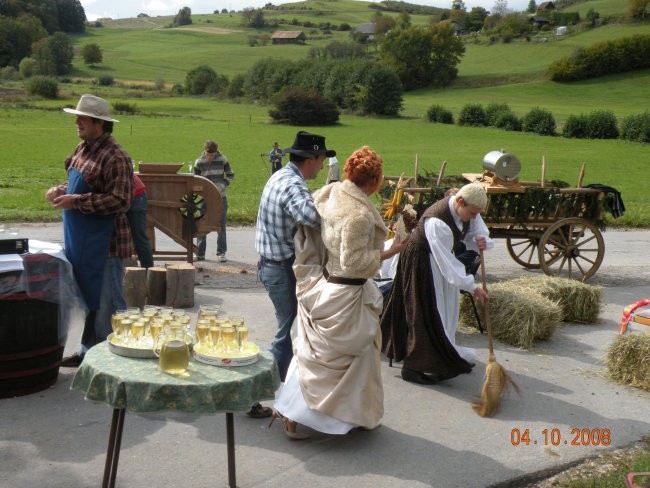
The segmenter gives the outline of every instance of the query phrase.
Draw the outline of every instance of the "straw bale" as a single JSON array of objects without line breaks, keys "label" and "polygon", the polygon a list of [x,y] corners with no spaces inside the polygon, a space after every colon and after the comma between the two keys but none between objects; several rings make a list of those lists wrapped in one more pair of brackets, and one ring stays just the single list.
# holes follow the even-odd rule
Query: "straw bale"
[{"label": "straw bale", "polygon": [[[530,349],[535,340],[545,340],[550,338],[561,321],[562,312],[558,304],[530,290],[508,285],[508,282],[493,284],[489,289],[490,298],[489,305],[490,320],[495,338],[508,344],[521,348]],[[461,301],[459,320],[462,324],[469,325],[475,320],[469,299],[463,296]],[[477,303],[480,313],[483,314],[483,306]]]},{"label": "straw bale", "polygon": [[534,290],[551,300],[559,304],[563,313],[563,321],[567,322],[591,324],[596,322],[601,308],[602,287],[590,285],[574,280],[564,278],[548,276],[540,277],[526,277],[509,281],[512,285]]},{"label": "straw bale", "polygon": [[635,334],[620,335],[616,337],[610,346],[607,352],[605,362],[611,377],[618,382],[650,391],[650,334],[643,333]]}]

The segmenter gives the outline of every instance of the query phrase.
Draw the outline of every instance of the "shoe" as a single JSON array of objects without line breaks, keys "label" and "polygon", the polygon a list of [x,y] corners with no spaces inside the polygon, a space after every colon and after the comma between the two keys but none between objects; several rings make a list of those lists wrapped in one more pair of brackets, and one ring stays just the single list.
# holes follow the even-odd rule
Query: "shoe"
[{"label": "shoe", "polygon": [[409,382],[426,385],[436,384],[439,381],[437,377],[434,377],[418,371],[403,367],[401,373],[402,379]]},{"label": "shoe", "polygon": [[225,254],[219,254],[221,255],[217,255],[217,260],[220,262],[226,262],[227,260]]},{"label": "shoe", "polygon": [[290,420],[282,415],[276,411],[273,411],[272,417],[269,423],[268,428],[270,428],[273,423],[276,419],[280,419],[285,433],[290,439],[295,440],[304,440],[310,438],[308,434],[297,432],[297,422]]},{"label": "shoe", "polygon": [[252,405],[250,409],[247,413],[248,416],[252,418],[267,418],[272,416],[273,412],[271,408],[262,406],[258,401]]},{"label": "shoe", "polygon": [[203,261],[205,260],[205,256],[197,256],[195,259],[195,261]]},{"label": "shoe", "polygon": [[82,363],[83,359],[84,358],[77,353],[74,354],[63,358],[60,365],[62,367],[77,368]]}]

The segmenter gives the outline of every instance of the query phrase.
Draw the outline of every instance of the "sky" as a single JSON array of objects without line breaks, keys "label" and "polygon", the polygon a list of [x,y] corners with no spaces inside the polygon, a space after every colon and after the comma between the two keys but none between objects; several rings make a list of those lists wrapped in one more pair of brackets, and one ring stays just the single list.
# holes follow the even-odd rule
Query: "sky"
[{"label": "sky", "polygon": [[[135,17],[140,13],[145,13],[150,16],[167,15],[175,15],[181,8],[188,6],[194,14],[206,14],[225,8],[229,10],[240,10],[247,7],[261,7],[270,1],[276,6],[286,2],[279,0],[81,0],[88,20],[95,20],[99,18],[126,18]],[[482,6],[489,11],[494,6],[495,0],[463,0],[468,11],[473,7]],[[447,8],[451,7],[451,0],[406,0],[412,3]],[[507,0],[509,9],[523,12],[528,6],[528,0]]]}]

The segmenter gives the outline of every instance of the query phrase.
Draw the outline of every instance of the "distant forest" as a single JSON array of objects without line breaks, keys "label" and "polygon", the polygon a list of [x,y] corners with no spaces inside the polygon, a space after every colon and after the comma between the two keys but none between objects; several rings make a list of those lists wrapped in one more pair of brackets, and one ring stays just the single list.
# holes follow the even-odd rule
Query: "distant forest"
[{"label": "distant forest", "polygon": [[444,11],[449,9],[443,9],[443,8],[428,6],[414,4],[402,1],[392,0],[385,0],[378,3],[371,4],[369,8],[385,11],[396,12],[400,13],[406,11],[411,14],[432,15],[439,15]]}]

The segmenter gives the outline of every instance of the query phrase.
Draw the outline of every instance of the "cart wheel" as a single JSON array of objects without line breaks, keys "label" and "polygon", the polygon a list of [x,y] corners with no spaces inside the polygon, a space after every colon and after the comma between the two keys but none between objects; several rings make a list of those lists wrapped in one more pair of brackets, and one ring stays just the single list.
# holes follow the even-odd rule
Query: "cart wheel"
[{"label": "cart wheel", "polygon": [[[540,269],[538,246],[539,248],[540,237],[536,237],[508,237],[506,242],[508,251],[513,260],[520,265],[526,268],[533,269]],[[536,226],[528,227],[525,225],[520,225],[525,230],[538,231],[540,236],[544,229],[543,227]],[[509,229],[513,229],[520,226],[512,226]]]},{"label": "cart wheel", "polygon": [[594,225],[581,218],[574,217],[560,220],[552,224],[542,236],[539,245],[539,260],[543,271],[550,276],[556,276],[585,281],[597,271],[603,260],[605,249],[604,241],[600,230]]},{"label": "cart wheel", "polygon": [[178,209],[183,218],[187,218],[191,213],[195,221],[201,218],[205,215],[207,205],[203,197],[199,194],[193,194],[190,196],[186,194],[180,200],[184,205]]}]

